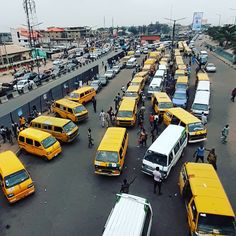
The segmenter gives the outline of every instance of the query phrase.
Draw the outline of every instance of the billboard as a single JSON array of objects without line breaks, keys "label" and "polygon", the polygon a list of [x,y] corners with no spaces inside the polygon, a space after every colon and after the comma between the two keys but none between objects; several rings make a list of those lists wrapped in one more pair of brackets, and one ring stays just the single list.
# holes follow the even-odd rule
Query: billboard
[{"label": "billboard", "polygon": [[201,29],[202,24],[203,12],[194,12],[193,17],[192,30],[196,31],[200,31]]}]

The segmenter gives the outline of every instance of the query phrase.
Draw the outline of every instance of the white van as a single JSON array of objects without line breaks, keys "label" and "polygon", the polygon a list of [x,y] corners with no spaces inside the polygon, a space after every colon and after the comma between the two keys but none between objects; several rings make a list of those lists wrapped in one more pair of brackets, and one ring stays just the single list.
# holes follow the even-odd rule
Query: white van
[{"label": "white van", "polygon": [[153,214],[151,206],[147,199],[132,195],[123,193],[116,195],[116,203],[109,216],[105,225],[104,229],[103,236],[130,236],[128,235],[137,236],[149,236],[151,232],[152,220]]},{"label": "white van", "polygon": [[163,70],[165,75],[167,74],[167,69],[166,65],[162,65],[160,64],[158,68],[158,70]]},{"label": "white van", "polygon": [[126,68],[134,68],[137,64],[137,59],[136,58],[132,58],[128,60],[126,64]]},{"label": "white van", "polygon": [[198,83],[197,87],[196,92],[199,91],[205,91],[210,92],[210,81],[198,81]]},{"label": "white van", "polygon": [[208,91],[197,91],[195,95],[194,101],[192,105],[191,110],[194,115],[198,117],[201,117],[203,112],[204,112],[204,114],[208,116],[210,111],[210,104],[209,106],[210,98],[210,92]]},{"label": "white van", "polygon": [[167,178],[172,168],[177,162],[182,155],[187,144],[187,136],[186,131],[184,127],[170,124],[161,134],[147,150],[143,159],[142,164],[141,171],[149,175],[153,175],[153,171],[158,167],[159,167],[162,174],[163,178]]},{"label": "white van", "polygon": [[163,79],[158,77],[156,78],[154,77],[151,82],[148,88],[147,95],[148,98],[151,98],[153,93],[156,92],[161,92],[163,88]]},{"label": "white van", "polygon": [[154,78],[161,78],[164,82],[165,76],[165,71],[163,70],[158,69],[154,75],[153,79]]}]

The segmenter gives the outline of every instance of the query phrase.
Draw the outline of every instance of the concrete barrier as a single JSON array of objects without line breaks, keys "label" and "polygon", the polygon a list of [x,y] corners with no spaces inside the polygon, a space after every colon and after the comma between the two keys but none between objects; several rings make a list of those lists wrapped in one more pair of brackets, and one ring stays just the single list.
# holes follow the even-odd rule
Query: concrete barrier
[{"label": "concrete barrier", "polygon": [[37,85],[35,84],[32,85],[32,90],[36,89],[37,87]]},{"label": "concrete barrier", "polygon": [[1,97],[0,98],[0,103],[3,104],[1,103],[6,103],[8,100],[7,96],[6,95]]},{"label": "concrete barrier", "polygon": [[17,91],[13,91],[12,94],[13,99],[14,98],[19,97],[19,92]]},{"label": "concrete barrier", "polygon": [[24,94],[29,92],[29,91],[28,87],[24,87],[23,90],[23,92]]}]

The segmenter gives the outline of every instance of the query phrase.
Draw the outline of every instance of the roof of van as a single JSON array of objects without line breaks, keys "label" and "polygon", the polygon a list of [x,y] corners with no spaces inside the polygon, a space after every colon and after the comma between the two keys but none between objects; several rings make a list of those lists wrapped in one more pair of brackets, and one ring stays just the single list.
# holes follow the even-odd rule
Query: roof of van
[{"label": "roof of van", "polygon": [[210,96],[210,92],[206,91],[197,91],[195,95],[194,101],[193,104],[204,104],[209,105]]},{"label": "roof of van", "polygon": [[199,72],[197,75],[198,80],[201,81],[202,80],[209,81],[209,78],[207,73],[205,73]]},{"label": "roof of van", "polygon": [[137,60],[137,59],[133,57],[129,59],[128,62],[133,62]]},{"label": "roof of van", "polygon": [[30,138],[37,140],[42,140],[52,135],[48,133],[37,129],[31,128],[27,128],[25,129],[21,131],[20,131],[19,135],[21,135],[25,137]]},{"label": "roof of van", "polygon": [[186,76],[179,76],[176,82],[177,83],[187,83],[188,81],[188,77]]},{"label": "roof of van", "polygon": [[147,59],[144,63],[144,65],[155,64],[156,60],[152,58]]},{"label": "roof of van", "polygon": [[66,98],[62,98],[64,99],[60,99],[55,102],[59,104],[73,109],[74,108],[80,106],[81,106],[83,105],[77,102],[72,101]]},{"label": "roof of van", "polygon": [[149,86],[149,87],[156,86],[160,86],[163,80],[161,79],[163,78],[157,77],[156,78],[154,77],[151,82]]},{"label": "roof of van", "polygon": [[146,213],[146,204],[148,204],[147,200],[143,198],[128,194],[117,194],[117,200],[115,205],[106,223],[105,228],[103,235],[104,236],[119,236],[124,235],[122,236],[128,235],[137,236],[142,235],[143,226],[145,221]]},{"label": "roof of van", "polygon": [[132,79],[131,83],[134,82],[140,82],[141,83],[144,79],[144,78],[140,76],[136,76]]},{"label": "roof of van", "polygon": [[134,108],[136,104],[136,100],[134,99],[124,98],[121,102],[119,109],[119,111],[125,110],[132,111],[133,111]]},{"label": "roof of van", "polygon": [[196,91],[210,91],[210,81],[205,80],[201,80],[200,82],[199,80]]},{"label": "roof of van", "polygon": [[163,71],[165,70],[162,70],[158,69],[155,74],[154,77],[158,77],[159,76],[163,77],[165,72]]},{"label": "roof of van", "polygon": [[199,119],[184,109],[179,107],[173,107],[175,108],[171,108],[167,110],[168,113],[168,111],[173,114],[178,118],[181,117],[181,120],[186,124],[188,124],[189,120],[191,123],[195,123],[202,122]]},{"label": "roof of van", "polygon": [[126,131],[126,128],[118,127],[109,127],[111,128],[107,128],[106,132],[104,135],[102,140],[99,145],[98,150],[109,151],[115,151],[119,152],[123,139],[123,137]]},{"label": "roof of van", "polygon": [[72,93],[79,93],[79,94],[89,90],[91,89],[94,90],[94,88],[90,86],[84,86],[80,88],[79,88],[76,90],[72,91]]},{"label": "roof of van", "polygon": [[70,122],[72,122],[68,119],[60,118],[48,116],[44,116],[42,115],[40,116],[39,116],[32,120],[31,122],[41,123],[51,125],[53,124],[61,127],[65,125]]},{"label": "roof of van", "polygon": [[138,85],[130,85],[127,89],[126,91],[129,92],[138,92],[140,88],[140,86]]},{"label": "roof of van", "polygon": [[180,74],[185,75],[185,70],[181,69],[179,69],[175,71],[175,74]]},{"label": "roof of van", "polygon": [[159,70],[166,70],[167,69],[166,65],[159,65],[158,71]]},{"label": "roof of van", "polygon": [[223,187],[218,176],[216,172],[211,164],[201,163],[192,163],[190,162],[185,164],[187,172],[189,178],[189,182],[191,187],[192,193],[195,196],[194,199],[198,212],[206,213],[211,214],[234,216],[234,213],[231,206]]},{"label": "roof of van", "polygon": [[142,72],[138,72],[135,76],[139,76],[143,77],[149,74],[148,73],[147,71],[140,71]]},{"label": "roof of van", "polygon": [[171,102],[172,103],[171,99],[169,97],[166,92],[154,92],[153,95],[154,96],[158,99],[156,100],[160,100],[161,98],[161,102]]},{"label": "roof of van", "polygon": [[15,172],[20,170],[25,169],[23,165],[15,154],[11,151],[6,151],[1,153],[0,154],[0,171],[3,177],[5,177]]},{"label": "roof of van", "polygon": [[161,134],[148,149],[148,151],[151,151],[159,153],[165,155],[169,155],[170,152],[173,148],[178,140],[181,136],[185,129],[185,128],[181,126],[175,125],[170,124]]},{"label": "roof of van", "polygon": [[149,70],[150,69],[152,65],[151,64],[147,64],[143,66],[142,70]]}]

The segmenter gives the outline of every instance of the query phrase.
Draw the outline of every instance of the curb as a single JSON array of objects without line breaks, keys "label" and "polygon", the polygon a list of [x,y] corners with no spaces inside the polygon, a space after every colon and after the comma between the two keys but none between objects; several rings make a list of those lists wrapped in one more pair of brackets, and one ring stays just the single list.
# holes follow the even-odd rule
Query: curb
[{"label": "curb", "polygon": [[216,53],[212,52],[211,53],[212,55],[216,57],[216,58],[220,60],[225,64],[232,68],[232,69],[236,70],[236,68],[233,64],[232,66],[232,63],[223,59],[221,58],[223,57],[218,56]]}]

